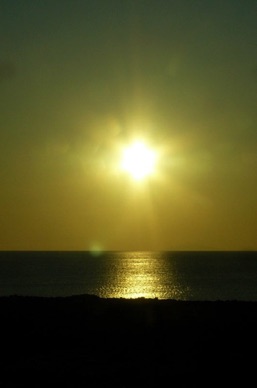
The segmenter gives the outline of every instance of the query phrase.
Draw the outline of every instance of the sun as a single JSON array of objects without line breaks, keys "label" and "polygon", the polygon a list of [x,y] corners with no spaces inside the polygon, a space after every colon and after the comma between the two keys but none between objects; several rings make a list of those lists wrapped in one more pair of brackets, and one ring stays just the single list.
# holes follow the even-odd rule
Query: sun
[{"label": "sun", "polygon": [[137,140],[139,141],[135,141],[124,149],[123,151],[121,163],[122,170],[128,173],[135,181],[140,181],[147,177],[151,176],[155,172],[156,160],[157,156],[155,151],[150,148],[142,141]]}]

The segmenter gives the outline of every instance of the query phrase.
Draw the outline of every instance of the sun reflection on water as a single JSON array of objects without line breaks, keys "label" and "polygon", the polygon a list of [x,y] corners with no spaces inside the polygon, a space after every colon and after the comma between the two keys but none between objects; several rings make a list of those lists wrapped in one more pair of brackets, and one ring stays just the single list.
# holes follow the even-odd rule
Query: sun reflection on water
[{"label": "sun reflection on water", "polygon": [[176,276],[176,268],[168,271],[167,268],[167,260],[165,260],[165,253],[143,252],[122,252],[120,253],[114,253],[117,257],[115,271],[112,270],[112,287],[108,294],[103,296],[114,298],[120,297],[127,298],[138,298],[142,297],[146,298],[171,299],[183,299],[183,295],[186,291],[179,282]]}]

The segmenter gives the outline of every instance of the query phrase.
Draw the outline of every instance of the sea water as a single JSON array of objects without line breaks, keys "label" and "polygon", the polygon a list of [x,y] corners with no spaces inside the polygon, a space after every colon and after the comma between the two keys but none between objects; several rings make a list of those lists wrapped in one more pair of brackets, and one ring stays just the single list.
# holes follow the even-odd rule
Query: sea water
[{"label": "sea water", "polygon": [[0,296],[18,295],[29,296],[47,296],[52,297],[91,294],[106,298],[148,298],[190,300],[232,300],[257,301],[257,252],[216,252],[182,252],[107,252],[97,253],[73,251],[66,252],[24,251],[0,251]]}]

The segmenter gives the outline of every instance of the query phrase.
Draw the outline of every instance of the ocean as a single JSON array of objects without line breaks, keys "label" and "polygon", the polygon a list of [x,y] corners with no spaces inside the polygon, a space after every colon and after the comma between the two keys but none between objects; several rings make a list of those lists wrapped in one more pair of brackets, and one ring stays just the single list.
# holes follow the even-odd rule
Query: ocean
[{"label": "ocean", "polygon": [[67,251],[63,252],[55,251],[0,251],[0,296],[20,295],[25,296],[34,296],[61,297],[86,294],[96,295],[105,298],[149,298],[187,300],[226,300],[257,301],[257,251],[245,251],[210,251],[149,252],[108,252],[96,253],[77,251]]}]

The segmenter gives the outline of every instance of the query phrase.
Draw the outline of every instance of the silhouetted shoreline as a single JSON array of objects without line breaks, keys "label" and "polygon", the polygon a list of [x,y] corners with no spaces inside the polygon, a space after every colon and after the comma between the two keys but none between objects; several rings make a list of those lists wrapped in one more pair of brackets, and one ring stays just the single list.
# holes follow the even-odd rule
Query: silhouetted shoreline
[{"label": "silhouetted shoreline", "polygon": [[0,312],[2,340],[0,386],[12,387],[21,386],[46,387],[50,386],[89,387],[162,387],[177,384],[188,386],[216,386],[223,382],[229,384],[241,382],[245,384],[253,379],[255,374],[257,335],[257,302],[227,301],[189,301],[146,299],[106,299],[91,295],[66,297],[28,297],[20,296],[0,297]]}]

